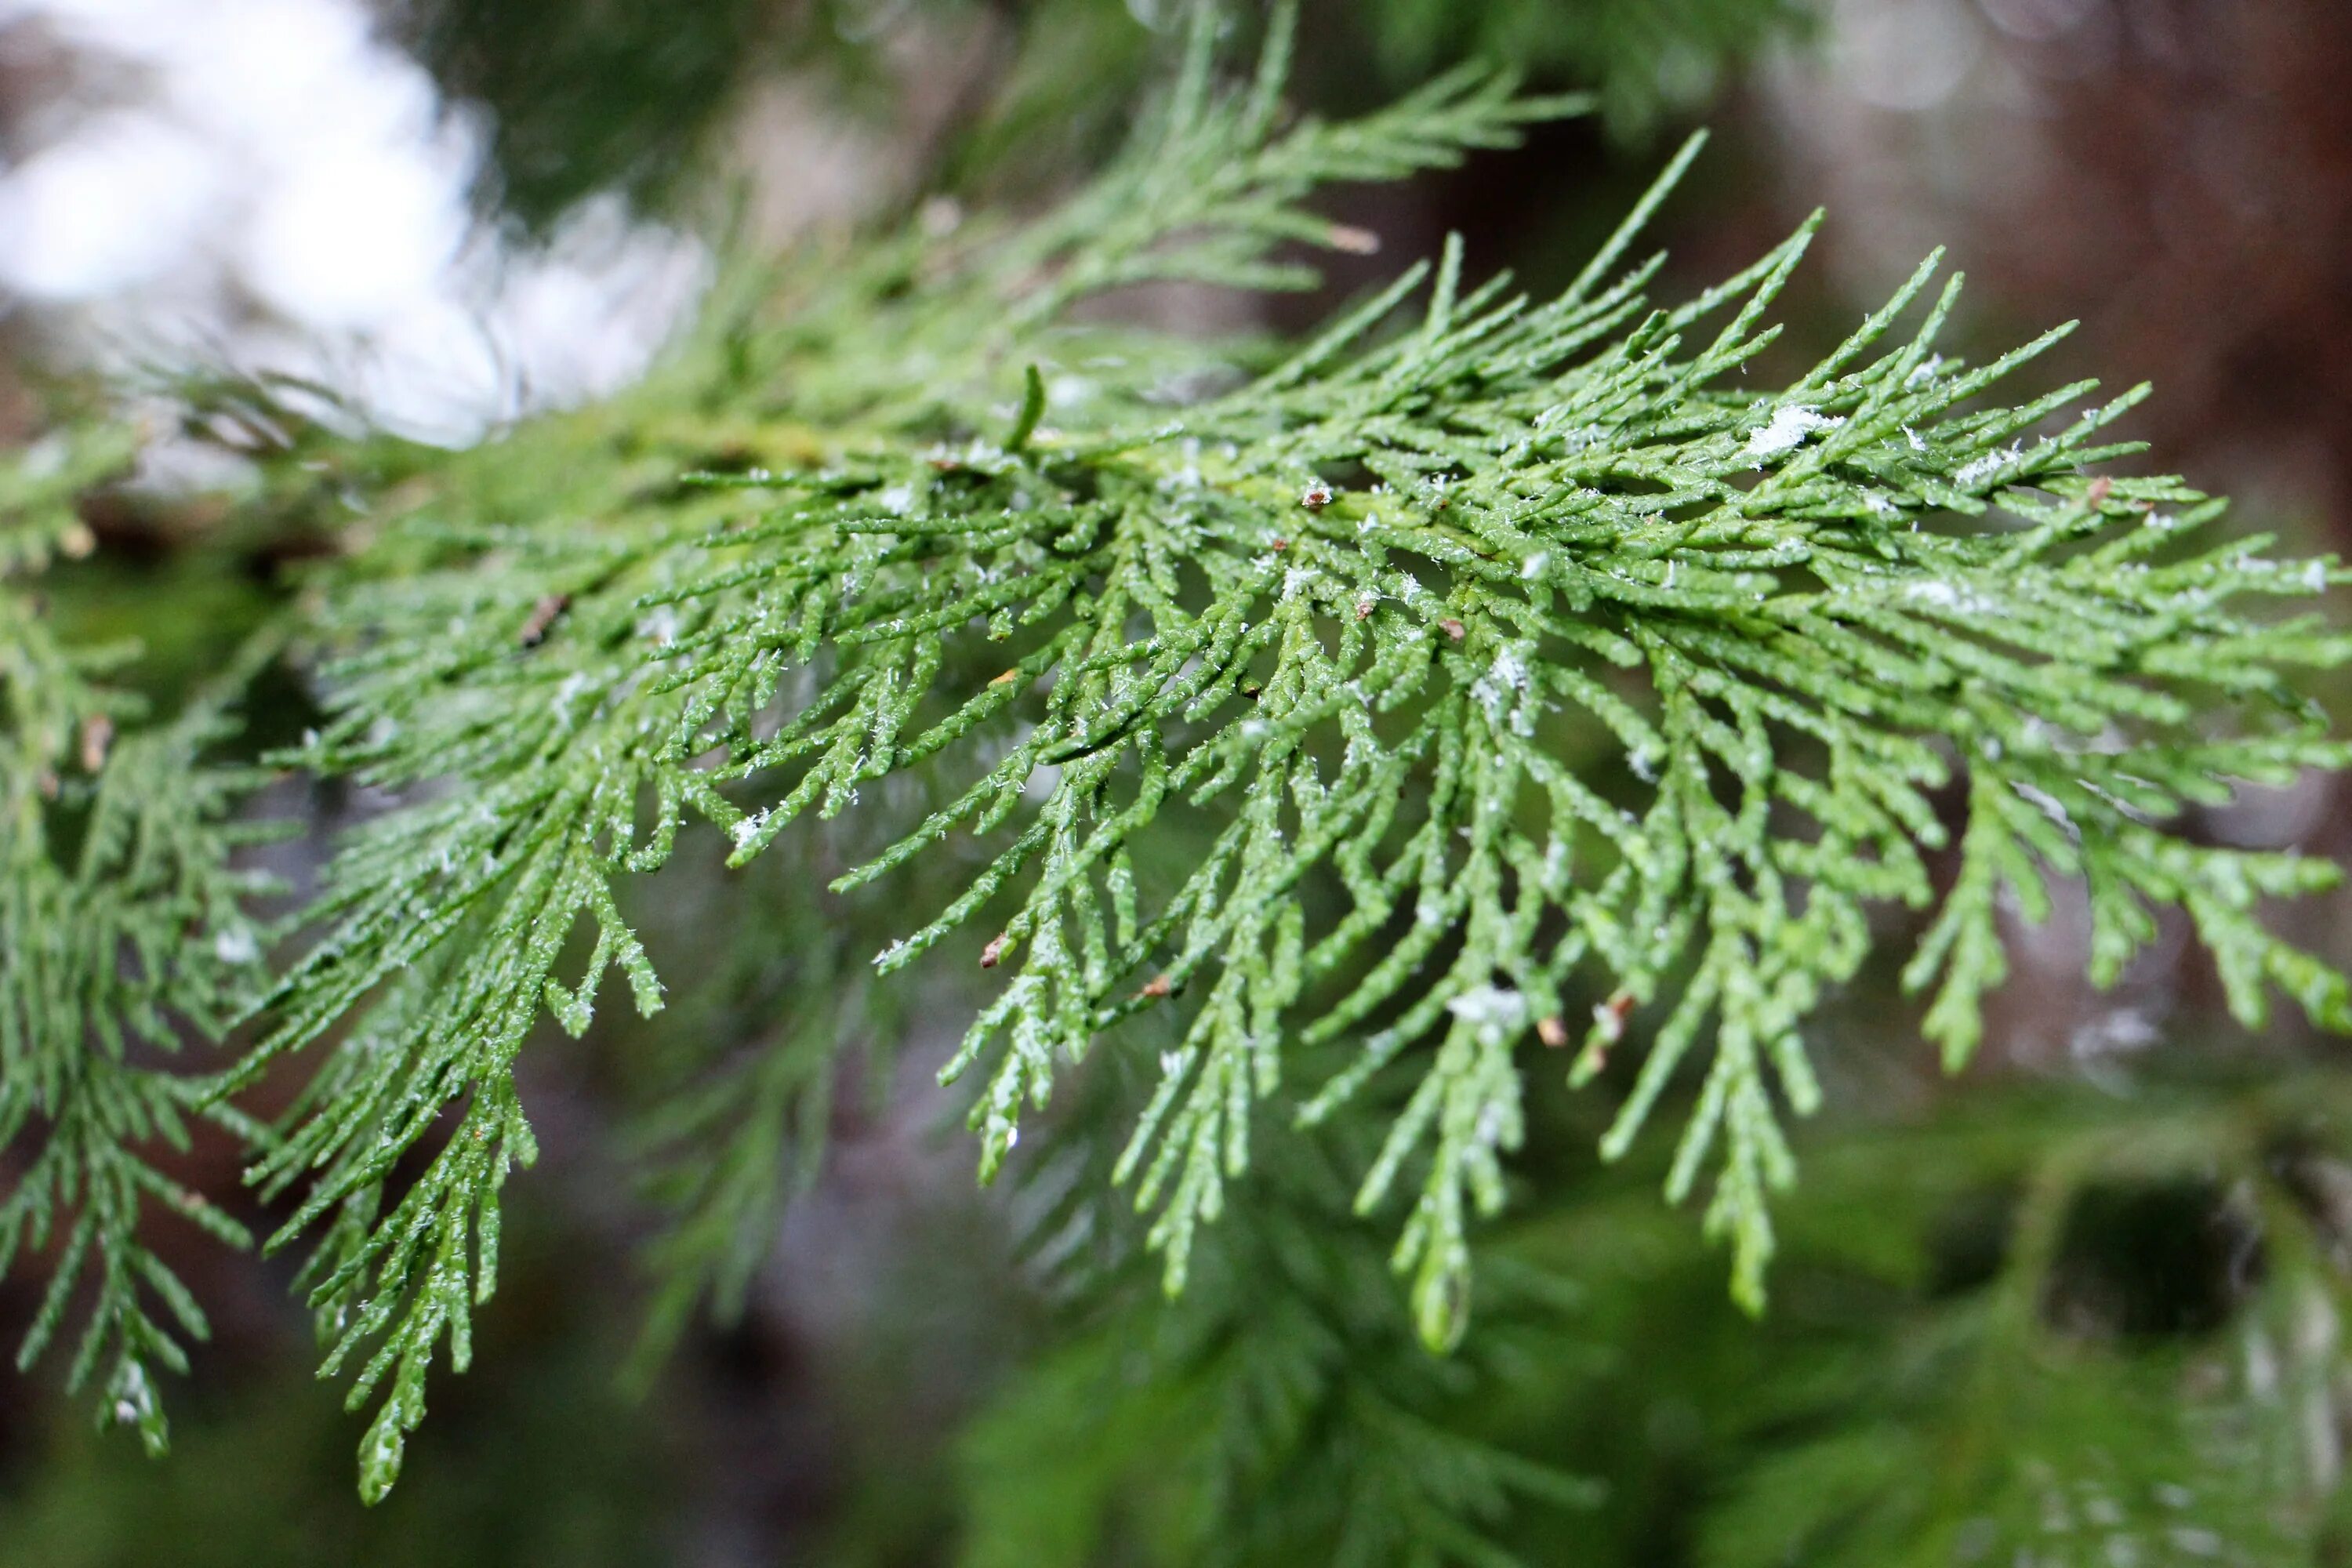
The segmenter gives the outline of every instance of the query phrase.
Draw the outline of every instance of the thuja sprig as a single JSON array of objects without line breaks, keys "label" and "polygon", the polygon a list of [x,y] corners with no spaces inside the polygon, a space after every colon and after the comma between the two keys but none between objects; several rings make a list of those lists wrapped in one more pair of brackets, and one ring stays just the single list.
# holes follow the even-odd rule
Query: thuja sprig
[{"label": "thuja sprig", "polygon": [[0,468],[0,1152],[9,1174],[0,1192],[0,1277],[37,1259],[47,1262],[47,1283],[15,1360],[23,1371],[64,1336],[70,1343],[68,1384],[100,1381],[100,1421],[133,1427],[151,1452],[161,1452],[169,1436],[156,1375],[187,1369],[184,1342],[207,1337],[206,1314],[150,1235],[159,1215],[188,1223],[230,1247],[247,1244],[243,1226],[167,1171],[203,1122],[248,1142],[266,1131],[217,1096],[217,1073],[184,1070],[176,1059],[191,1039],[213,1044],[259,987],[268,930],[247,907],[271,882],[238,863],[238,850],[271,832],[234,814],[259,775],[215,759],[235,727],[229,705],[270,647],[258,642],[173,717],[155,721],[142,699],[109,679],[137,650],[84,647],[58,633],[38,600],[5,574],[89,553],[92,541],[69,503],[79,490],[118,468],[135,445],[119,426],[68,425]]},{"label": "thuja sprig", "polygon": [[[2273,983],[2331,1027],[2348,1023],[2343,981],[2256,923],[2256,899],[2324,885],[2326,865],[2187,845],[2164,830],[2186,807],[2344,759],[2292,679],[2346,656],[2340,634],[2260,608],[2324,590],[2335,570],[2211,536],[2220,508],[2173,480],[2092,477],[2137,448],[2101,437],[2139,394],[2079,412],[2088,383],[2007,405],[1988,395],[2057,335],[1976,368],[1935,352],[1958,291],[1927,265],[1832,354],[1780,389],[1740,385],[1812,226],[1718,289],[1668,310],[1644,300],[1657,264],[1626,258],[1695,144],[1570,288],[1548,301],[1465,281],[1458,245],[1221,396],[1171,402],[1170,367],[1222,363],[1213,348],[1067,320],[1081,296],[1155,277],[1283,284],[1273,246],[1334,236],[1296,204],[1317,179],[1392,174],[1504,139],[1534,110],[1471,78],[1349,130],[1282,123],[1279,57],[1241,94],[1213,89],[1201,45],[1167,112],[1105,184],[1034,228],[956,241],[926,275],[911,238],[808,300],[808,313],[713,377],[783,461],[688,485],[648,485],[642,449],[604,433],[676,429],[677,374],[617,408],[551,420],[454,463],[438,500],[392,524],[320,585],[330,723],[303,761],[413,797],[353,837],[314,911],[327,933],[283,981],[253,1070],[341,1032],[261,1177],[309,1194],[278,1242],[329,1222],[314,1291],[357,1404],[387,1390],[363,1454],[368,1495],[389,1486],[440,1343],[464,1365],[471,1312],[494,1282],[499,1184],[534,1148],[512,1069],[543,1012],[581,1031],[608,968],[651,1010],[663,994],[615,888],[664,864],[689,821],[715,823],[748,862],[811,815],[879,814],[901,837],[833,885],[846,896],[899,878],[939,908],[878,956],[885,975],[939,948],[1003,976],[947,1070],[970,1082],[985,1174],[1070,1066],[1146,1012],[1176,1019],[1118,1176],[1150,1212],[1171,1289],[1261,1139],[1390,1085],[1402,1107],[1358,1180],[1362,1211],[1412,1193],[1394,1257],[1427,1343],[1453,1345],[1467,1322],[1471,1222],[1502,1206],[1529,1040],[1566,1047],[1580,1082],[1616,1050],[1643,1059],[1602,1152],[1624,1153],[1686,1065],[1700,1079],[1668,1181],[1677,1198],[1711,1181],[1707,1225],[1731,1239],[1735,1293],[1758,1304],[1773,1241],[1766,1200],[1793,1172],[1780,1114],[1818,1101],[1801,1028],[1870,950],[1872,905],[1941,906],[1910,970],[1950,1060],[1965,1059],[2000,962],[1995,911],[2005,891],[2032,913],[2052,876],[2088,886],[2104,981],[2179,907],[2221,958],[2233,1006],[2254,1022]],[[1926,856],[1948,843],[1944,791],[1965,780],[1958,884],[1939,894]],[[386,1190],[394,1164],[455,1112],[456,1129],[404,1192]],[[512,473],[560,469],[561,506],[515,506]],[[1341,1051],[1337,1075],[1301,1083],[1302,1047]]]}]

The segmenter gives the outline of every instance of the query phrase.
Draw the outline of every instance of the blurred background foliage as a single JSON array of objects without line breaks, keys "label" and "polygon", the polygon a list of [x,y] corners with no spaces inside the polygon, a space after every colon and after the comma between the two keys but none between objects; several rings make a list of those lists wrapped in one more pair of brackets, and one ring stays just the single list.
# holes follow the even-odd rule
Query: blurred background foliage
[{"label": "blurred background foliage", "polygon": [[[511,1190],[508,1272],[475,1373],[444,1383],[392,1500],[364,1513],[350,1495],[347,1422],[309,1363],[285,1269],[155,1238],[214,1310],[218,1332],[178,1400],[174,1454],[153,1465],[40,1379],[0,1390],[0,1568],[86,1564],[1384,1564],[1434,1539],[1457,1561],[1669,1566],[2352,1563],[2342,1443],[2352,1424],[2342,1326],[2352,1268],[2352,1077],[2294,1024],[2250,1040],[2223,1018],[2211,973],[2178,942],[2106,996],[2084,986],[2079,930],[2022,927],[1987,1054],[1957,1083],[1936,1074],[1886,972],[1867,974],[1821,1042],[1832,1110],[1805,1130],[1768,1316],[1742,1318],[1693,1219],[1657,1202],[1658,1169],[1600,1167],[1590,1153],[1609,1109],[1540,1070],[1512,1218],[1490,1237],[1476,1333],[1451,1361],[1416,1349],[1378,1237],[1349,1220],[1333,1148],[1289,1148],[1250,1178],[1254,1223],[1214,1233],[1181,1302],[1163,1304],[1086,1129],[1132,1110],[1136,1090],[1107,1053],[1003,1189],[974,1193],[953,1102],[929,1080],[969,1003],[951,976],[894,994],[865,981],[886,915],[814,891],[859,847],[814,839],[803,861],[720,881],[715,859],[667,875],[636,913],[683,1003],[652,1024],[615,1021],[530,1069],[546,1162]],[[1562,279],[1690,124],[1724,132],[1666,218],[1678,278],[1717,277],[1827,200],[1825,261],[1792,297],[1791,361],[1820,351],[1931,243],[1948,242],[1977,281],[1964,332],[1994,342],[2077,313],[2088,323],[2054,372],[2159,382],[2133,433],[2307,549],[2352,545],[2352,18],[2328,0],[1497,0],[1308,5],[1294,97],[1310,110],[1355,110],[1470,56],[1599,93],[1604,114],[1398,189],[1333,192],[1328,210],[1386,243],[1308,300],[1243,301],[1171,291],[1136,309],[1201,331],[1288,331],[1454,228],[1477,265]],[[1165,52],[1170,7],[1134,0],[406,0],[370,18],[485,137],[468,195],[482,230],[540,244],[603,195],[721,247],[698,326],[641,387],[467,452],[373,434],[337,384],[173,368],[147,417],[183,456],[90,491],[44,600],[66,632],[142,639],[131,681],[164,707],[220,664],[344,531],[456,494],[478,515],[595,507],[763,457],[753,387],[792,369],[792,255],[817,279],[846,228],[918,205],[944,230],[989,203],[1039,201],[1114,143]],[[0,323],[0,437],[27,445],[84,406],[100,353],[71,307],[27,296]],[[20,151],[68,104],[124,89],[61,47],[35,8],[0,31],[0,118]],[[2316,781],[2209,814],[2198,833],[2347,854],[2341,783]],[[257,805],[306,829],[265,855],[299,885],[366,793],[285,784]],[[286,741],[316,718],[299,679],[278,673],[247,703],[249,750]],[[229,1148],[198,1142],[176,1173],[254,1219]],[[2301,911],[2300,942],[2352,957],[2340,904]],[[33,1286],[0,1286],[0,1330],[30,1317]]]},{"label": "blurred background foliage", "polygon": [[[490,115],[494,170],[483,198],[528,223],[545,223],[588,195],[614,188],[656,207],[678,196],[682,175],[726,139],[742,105],[786,72],[808,76],[835,105],[887,128],[908,116],[908,66],[952,49],[952,80],[923,83],[944,100],[923,149],[938,160],[927,185],[1068,174],[1072,156],[1101,152],[1125,124],[1135,96],[1166,58],[1162,37],[1182,11],[1180,0],[831,0],[780,6],[770,0],[706,0],[661,11],[603,0],[405,0],[392,12],[393,35],[416,52],[448,94],[480,105]],[[1374,0],[1308,6],[1297,95],[1327,111],[1361,110],[1469,58],[1509,62],[1538,87],[1597,89],[1612,131],[1636,137],[1709,102],[1729,69],[1806,18],[1799,0],[1507,0],[1463,6],[1437,0]]]}]

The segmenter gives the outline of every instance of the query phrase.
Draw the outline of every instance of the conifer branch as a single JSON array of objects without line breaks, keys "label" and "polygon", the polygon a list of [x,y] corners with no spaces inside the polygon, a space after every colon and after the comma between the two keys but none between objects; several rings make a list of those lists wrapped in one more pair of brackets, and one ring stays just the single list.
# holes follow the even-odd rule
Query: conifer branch
[{"label": "conifer branch", "polygon": [[[1280,127],[1268,73],[1238,97],[1212,89],[1203,46],[1133,157],[1057,216],[925,262],[911,238],[843,280],[761,352],[784,368],[751,437],[790,461],[666,489],[598,443],[679,389],[517,433],[477,466],[592,454],[552,505],[425,508],[356,553],[320,611],[332,721],[302,761],[407,797],[353,837],[314,912],[327,933],[284,979],[247,1075],[335,1036],[302,1110],[257,1174],[309,1196],[272,1246],[329,1223],[312,1285],[356,1403],[388,1391],[362,1455],[367,1494],[389,1486],[440,1342],[464,1365],[470,1312],[494,1284],[499,1186],[534,1147],[511,1071],[543,1009],[577,1034],[609,969],[648,1013],[664,998],[616,887],[665,863],[690,821],[715,823],[747,863],[804,817],[880,812],[903,836],[833,885],[845,895],[902,878],[939,911],[877,956],[886,976],[939,946],[1005,976],[947,1070],[972,1082],[983,1176],[1098,1037],[1145,1014],[1172,1014],[1175,1041],[1121,1163],[1174,1290],[1260,1138],[1325,1120],[1381,1079],[1403,1103],[1358,1180],[1360,1211],[1411,1194],[1395,1255],[1424,1342],[1451,1347],[1466,1324],[1472,1222],[1499,1210],[1522,1123],[1522,1046],[1570,1043],[1579,1082],[1620,1048],[1643,1061],[1602,1152],[1626,1152],[1686,1064],[1702,1079],[1667,1186],[1678,1199],[1712,1179],[1706,1226],[1731,1239],[1735,1294],[1758,1306],[1773,1240],[1767,1200],[1793,1173],[1780,1113],[1817,1103],[1802,1026],[1872,948],[1874,906],[1941,907],[1909,970],[1950,1062],[1974,1047],[1979,997],[2000,977],[2000,901],[2037,911],[2052,876],[2089,887],[2103,984],[2178,906],[2217,953],[2239,1016],[2255,1023],[2274,984],[2327,1027],[2351,1025],[2342,978],[2262,930],[2254,900],[2326,885],[2333,867],[2184,844],[2165,831],[2188,808],[2346,760],[2293,681],[2348,650],[2318,619],[2258,612],[2326,589],[2336,569],[2210,538],[2220,508],[2176,481],[2090,476],[2138,448],[2102,436],[2140,394],[2080,411],[2088,383],[2005,406],[1988,396],[2058,334],[1975,369],[1934,352],[1958,293],[1930,261],[1833,354],[1778,391],[1737,384],[1776,337],[1765,321],[1812,228],[1686,306],[1650,308],[1651,260],[1611,279],[1686,156],[1566,294],[1538,302],[1497,279],[1465,289],[1458,244],[1234,391],[1171,406],[1167,373],[1213,352],[1066,321],[1077,299],[1154,277],[1287,286],[1276,243],[1333,237],[1297,204],[1317,180],[1391,174],[1501,140],[1533,112],[1487,79],[1458,79],[1354,128]],[[454,1111],[457,1127],[404,1194],[386,1192],[394,1165]],[[1940,898],[1930,863],[1960,797],[1958,881]],[[1350,1058],[1333,1077],[1298,1083],[1298,1049],[1331,1045]],[[1077,344],[1083,393],[1054,390]]]},{"label": "conifer branch", "polygon": [[[37,600],[0,578],[0,1153],[12,1166],[0,1203],[0,1274],[47,1254],[47,1285],[16,1359],[20,1371],[35,1363],[79,1314],[67,1382],[77,1388],[102,1373],[101,1423],[133,1426],[151,1453],[168,1442],[156,1372],[187,1370],[184,1341],[205,1339],[208,1321],[192,1292],[151,1243],[146,1228],[158,1212],[175,1215],[234,1247],[248,1244],[242,1226],[166,1171],[199,1123],[213,1122],[242,1143],[265,1131],[217,1097],[213,1076],[178,1070],[173,1060],[190,1037],[210,1044],[257,989],[268,931],[245,907],[271,884],[236,864],[236,851],[269,831],[231,817],[258,775],[210,760],[234,728],[226,708],[267,648],[260,644],[170,722],[146,723],[143,703],[106,680],[136,649],[74,647],[58,638]],[[0,471],[0,574],[89,552],[89,533],[69,505],[75,494],[117,469],[131,447],[121,430],[102,426],[60,431]]]}]

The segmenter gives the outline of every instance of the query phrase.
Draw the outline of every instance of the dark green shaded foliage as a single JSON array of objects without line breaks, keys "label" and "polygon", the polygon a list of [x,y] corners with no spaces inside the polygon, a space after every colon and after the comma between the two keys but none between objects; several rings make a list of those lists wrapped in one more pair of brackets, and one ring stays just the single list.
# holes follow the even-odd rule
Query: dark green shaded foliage
[{"label": "dark green shaded foliage", "polygon": [[1379,0],[1363,8],[1376,54],[1392,77],[1413,80],[1450,58],[1479,56],[1513,61],[1534,75],[1594,85],[1612,129],[1643,130],[1658,118],[1706,100],[1727,65],[1755,54],[1765,43],[1798,31],[1811,8],[1801,0],[1594,0],[1569,5],[1528,0],[1467,6],[1430,0]]},{"label": "dark green shaded foliage", "polygon": [[[1574,1284],[1486,1301],[1471,1357],[1445,1362],[1442,1426],[1463,1447],[1559,1479],[1504,1514],[1457,1499],[1443,1521],[1365,1549],[1361,1561],[1679,1564],[2043,1563],[2321,1563],[2346,1538],[2328,1400],[2340,1362],[2346,1106],[2333,1079],[2299,1076],[2266,1088],[2161,1081],[2129,1098],[2048,1090],[1985,1094],[1895,1128],[1829,1127],[1804,1140],[1808,1179],[1785,1205],[1781,1303],[1759,1324],[1724,1309],[1713,1264],[1640,1184],[1589,1173],[1554,1184],[1484,1244],[1491,1277]],[[1229,1226],[1206,1241],[1197,1291],[1171,1308],[1096,1288],[1097,1320],[1054,1342],[964,1438],[965,1563],[1344,1561],[1352,1529],[1377,1530],[1417,1494],[1392,1482],[1369,1501],[1348,1489],[1386,1476],[1374,1440],[1343,1413],[1376,1409],[1407,1367],[1382,1358],[1376,1308],[1318,1291],[1311,1269],[1347,1254],[1348,1239],[1292,1237],[1260,1254],[1255,1226]],[[2053,1304],[2087,1261],[2084,1211],[2119,1201],[2168,1205],[2176,1223],[2229,1234],[2231,1253],[2170,1279],[2141,1275],[2090,1317]],[[1284,1194],[1303,1194],[1294,1143],[1253,1184],[1250,1214],[1290,1215]],[[2200,1297],[2226,1303],[2219,1318],[2182,1321],[2178,1307]],[[1954,1277],[1953,1260],[1973,1252],[1990,1264]],[[2163,1333],[2132,1332],[2135,1321],[2172,1321]]]},{"label": "dark green shaded foliage", "polygon": [[[1912,1163],[2011,1183],[2011,1237],[2000,1270],[1984,1286],[1916,1302],[1905,1321],[1878,1327],[1875,1352],[1831,1342],[1767,1370],[1745,1421],[1758,1451],[1700,1536],[1703,1561],[1716,1564],[1999,1562],[2267,1564],[2334,1561],[2347,1541],[2329,1404],[2339,1377],[2345,1211],[2336,1196],[2346,1152],[2343,1089],[2332,1079],[2306,1079],[2282,1089],[2157,1091],[2140,1104],[2019,1106],[2009,1127],[1975,1115],[1914,1151]],[[2081,1279],[2115,1253],[2115,1236],[2095,1226],[2120,1202],[2167,1215],[2172,1226],[2227,1238],[2224,1250],[2167,1277],[2143,1271],[2111,1279],[2097,1310],[2083,1310]],[[1886,1183],[1885,1152],[1865,1143],[1812,1173]],[[1841,1214],[1859,1226],[1871,1205],[1855,1192]]]},{"label": "dark green shaded foliage", "polygon": [[261,1130],[218,1097],[215,1081],[172,1061],[187,1034],[213,1041],[258,989],[268,931],[247,908],[270,884],[231,861],[267,830],[229,820],[235,803],[257,782],[251,770],[215,765],[210,754],[233,728],[226,708],[252,670],[249,658],[169,721],[150,721],[139,698],[107,682],[136,650],[70,646],[56,636],[41,601],[15,586],[8,572],[89,552],[91,538],[70,500],[130,455],[120,433],[103,429],[85,439],[63,432],[17,456],[0,482],[0,1152],[11,1164],[0,1207],[0,1278],[28,1261],[45,1263],[48,1287],[16,1359],[22,1371],[63,1333],[70,1345],[69,1384],[101,1379],[100,1420],[134,1426],[151,1452],[167,1443],[156,1372],[187,1370],[184,1342],[207,1336],[205,1311],[143,1234],[147,1217],[161,1210],[238,1247],[248,1242],[243,1226],[167,1171],[204,1121],[247,1140]]},{"label": "dark green shaded foliage", "polygon": [[509,1258],[509,1289],[482,1367],[424,1436],[408,1480],[386,1507],[362,1512],[352,1499],[347,1429],[331,1394],[296,1361],[236,1365],[258,1346],[221,1344],[205,1357],[190,1391],[173,1391],[173,1449],[166,1463],[145,1463],[133,1447],[89,1434],[79,1412],[27,1385],[9,1404],[8,1434],[16,1461],[0,1500],[0,1566],[16,1568],[670,1568],[695,1545],[669,1511],[698,1485],[694,1452],[672,1423],[629,1404],[611,1384],[613,1361],[627,1342],[629,1308],[620,1298],[577,1289],[583,1258],[610,1270],[614,1261],[557,1205],[529,1205],[530,1226]]},{"label": "dark green shaded foliage", "polygon": [[[586,197],[616,190],[645,209],[689,207],[724,160],[719,144],[749,94],[782,69],[886,125],[904,109],[909,35],[936,37],[917,55],[987,47],[1000,67],[982,80],[945,88],[917,72],[927,91],[952,91],[946,131],[920,152],[948,184],[1016,183],[1027,194],[1090,164],[1115,144],[1136,96],[1155,79],[1168,37],[1182,32],[1189,6],[1115,0],[1033,0],[982,5],[969,0],[685,0],[655,8],[588,0],[410,0],[392,11],[391,35],[415,50],[446,92],[488,122],[485,204],[541,231]],[[1807,15],[1802,0],[1517,0],[1468,6],[1429,0],[1310,5],[1301,84],[1314,101],[1361,101],[1367,92],[1401,93],[1465,58],[1507,61],[1544,85],[1593,89],[1612,128],[1636,133],[1706,102],[1730,65],[1797,31]],[[1260,7],[1233,7],[1238,22],[1255,26]]]},{"label": "dark green shaded foliage", "polygon": [[682,168],[693,165],[709,133],[761,69],[783,59],[777,8],[760,0],[694,0],[656,6],[593,0],[522,4],[510,0],[410,0],[395,11],[395,31],[433,73],[446,93],[488,116],[490,198],[497,206],[534,228],[544,227],[588,196],[614,190],[648,206],[670,195]]}]

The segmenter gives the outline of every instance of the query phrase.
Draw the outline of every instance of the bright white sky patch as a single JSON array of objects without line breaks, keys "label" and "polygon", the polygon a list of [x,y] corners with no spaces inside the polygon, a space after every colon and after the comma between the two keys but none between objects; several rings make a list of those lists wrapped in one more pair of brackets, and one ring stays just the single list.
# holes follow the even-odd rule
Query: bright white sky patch
[{"label": "bright white sky patch", "polygon": [[610,392],[635,376],[689,308],[709,277],[708,255],[688,236],[631,219],[616,197],[586,202],[541,246],[483,231],[469,203],[488,141],[479,118],[445,104],[420,65],[377,37],[362,0],[0,0],[0,28],[35,26],[79,56],[111,66],[126,86],[108,105],[45,123],[48,139],[14,167],[0,167],[0,294],[37,308],[86,354],[216,360],[310,376],[336,387],[385,425],[433,439],[467,440],[495,418]]}]

